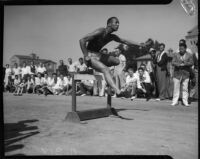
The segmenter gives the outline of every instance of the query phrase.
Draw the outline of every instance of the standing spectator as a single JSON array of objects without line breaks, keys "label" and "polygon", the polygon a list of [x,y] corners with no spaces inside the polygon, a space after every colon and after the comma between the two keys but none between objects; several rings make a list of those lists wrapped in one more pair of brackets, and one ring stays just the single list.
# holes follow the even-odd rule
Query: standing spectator
[{"label": "standing spectator", "polygon": [[15,77],[17,75],[20,80],[21,78],[21,69],[18,65],[16,62],[14,65],[13,72]]},{"label": "standing spectator", "polygon": [[150,64],[151,64],[152,72],[150,72],[150,75],[149,73],[151,79],[152,85],[155,89],[154,90],[153,94],[155,98],[158,98],[159,95],[157,82],[156,73],[156,63],[155,65],[156,61],[156,50],[152,48],[150,50],[150,55],[152,60]]},{"label": "standing spectator", "polygon": [[158,55],[156,61],[157,59],[156,64],[157,64],[156,67],[156,75],[158,87],[159,94],[159,98],[155,99],[158,101],[163,100],[167,98],[169,98],[169,96],[168,89],[167,89],[169,85],[169,71],[167,70],[167,66],[168,58],[167,54],[164,49],[165,49],[165,44],[161,43],[159,46],[160,51]]},{"label": "standing spectator", "polygon": [[194,53],[193,56],[194,65],[193,66],[194,77],[191,81],[190,83],[191,83],[192,90],[191,88],[190,95],[191,99],[196,100],[194,99],[198,99],[198,42],[196,43],[197,51],[197,52]]},{"label": "standing spectator", "polygon": [[4,85],[5,89],[7,87],[9,87],[11,80],[11,75],[12,71],[9,65],[10,64],[6,64],[5,76],[4,81]]},{"label": "standing spectator", "polygon": [[71,58],[68,58],[68,63],[67,68],[68,66],[68,72],[71,73],[75,73],[77,68],[76,67]]},{"label": "standing spectator", "polygon": [[36,68],[37,69],[34,63],[34,61],[31,61],[30,68],[30,74],[29,72],[30,75],[34,74],[35,76],[36,72]]},{"label": "standing spectator", "polygon": [[26,61],[25,63],[24,61],[23,66],[21,69],[21,73],[23,80],[24,78],[26,82],[27,80],[28,75],[29,77],[30,70],[30,66],[27,66]]},{"label": "standing spectator", "polygon": [[[179,45],[182,44],[186,44],[186,40],[184,39],[180,39],[179,41]],[[192,49],[187,48],[186,51],[191,54],[193,54],[191,50]],[[176,51],[176,53],[179,53],[179,47]]]},{"label": "standing spectator", "polygon": [[58,61],[60,62],[60,65],[58,67],[58,72],[59,76],[61,73],[63,76],[67,76],[68,72],[67,66],[65,65],[64,64],[63,60]]},{"label": "standing spectator", "polygon": [[179,45],[179,50],[180,50],[178,54],[174,54],[176,55],[173,57],[172,63],[174,66],[174,79],[173,77],[174,83],[174,88],[172,104],[170,105],[174,106],[178,104],[178,101],[180,93],[180,85],[182,82],[182,99],[183,103],[185,106],[189,106],[188,101],[188,85],[190,73],[190,68],[193,64],[193,58],[191,54],[186,51],[187,46],[185,46],[187,45],[183,43]]},{"label": "standing spectator", "polygon": [[136,93],[137,97],[144,97],[142,96],[146,97],[147,102],[151,97],[152,95],[153,88],[151,84],[150,76],[146,76],[147,74],[145,76],[144,71],[144,70],[141,66],[140,68],[139,66],[138,71],[139,76],[136,77],[137,85]]},{"label": "standing spectator", "polygon": [[117,49],[115,51],[118,56],[120,62],[119,65],[118,65],[114,67],[115,69],[115,79],[117,88],[120,89],[124,86],[126,81],[125,77],[125,73],[124,70],[126,66],[126,59],[124,55],[123,56],[121,50]]},{"label": "standing spectator", "polygon": [[79,62],[76,67],[77,67],[77,72],[80,73],[86,73],[87,67],[84,62],[83,59],[84,58],[79,58]]},{"label": "standing spectator", "polygon": [[40,73],[42,78],[43,76],[44,78],[44,73],[46,72],[46,68],[45,68],[43,63],[41,62],[40,62],[38,67],[37,68],[37,73]]}]

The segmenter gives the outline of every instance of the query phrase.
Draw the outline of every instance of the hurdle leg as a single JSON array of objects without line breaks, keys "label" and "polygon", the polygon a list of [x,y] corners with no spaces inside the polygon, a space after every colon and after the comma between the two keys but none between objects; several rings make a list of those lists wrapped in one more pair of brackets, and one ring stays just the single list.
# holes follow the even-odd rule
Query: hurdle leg
[{"label": "hurdle leg", "polygon": [[110,109],[111,109],[111,87],[109,85],[108,90],[108,91],[107,95],[108,93],[107,98],[107,108]]},{"label": "hurdle leg", "polygon": [[109,112],[109,115],[113,115],[118,116],[118,114],[116,110],[114,109],[116,108],[112,108],[111,104],[112,105],[111,89],[110,85],[109,87],[108,85],[108,91],[107,95],[108,93],[107,98],[107,108]]},{"label": "hurdle leg", "polygon": [[72,110],[70,113],[69,111],[65,119],[67,121],[76,123],[80,123],[80,118],[76,111],[76,82],[74,78],[74,74],[72,74]]},{"label": "hurdle leg", "polygon": [[74,79],[74,73],[72,76],[72,112],[75,112],[76,110],[76,81]]}]

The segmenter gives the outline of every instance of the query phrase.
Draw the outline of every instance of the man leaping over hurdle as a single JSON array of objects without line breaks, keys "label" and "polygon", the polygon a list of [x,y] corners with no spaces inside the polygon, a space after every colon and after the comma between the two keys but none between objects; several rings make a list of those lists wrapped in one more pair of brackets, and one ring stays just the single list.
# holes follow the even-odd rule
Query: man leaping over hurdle
[{"label": "man leaping over hurdle", "polygon": [[106,81],[109,85],[113,88],[117,95],[119,95],[121,91],[118,89],[113,80],[110,71],[108,67],[113,66],[119,65],[119,59],[114,56],[108,54],[104,54],[100,53],[100,50],[108,43],[114,40],[114,41],[128,45],[133,46],[143,47],[145,46],[138,43],[123,39],[114,34],[112,34],[113,32],[118,30],[119,26],[119,21],[117,17],[112,17],[107,20],[107,24],[106,28],[100,28],[91,33],[88,34],[79,41],[81,49],[84,55],[84,59],[87,66],[89,66],[98,71],[103,73]]}]

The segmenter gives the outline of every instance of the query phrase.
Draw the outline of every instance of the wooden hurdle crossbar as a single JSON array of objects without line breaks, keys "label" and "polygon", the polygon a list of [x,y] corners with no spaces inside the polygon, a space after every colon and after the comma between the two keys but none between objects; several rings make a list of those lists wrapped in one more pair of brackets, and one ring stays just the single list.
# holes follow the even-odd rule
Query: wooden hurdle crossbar
[{"label": "wooden hurdle crossbar", "polygon": [[65,120],[71,122],[80,123],[81,121],[93,119],[105,117],[107,117],[110,115],[116,115],[117,113],[115,109],[111,107],[111,90],[110,86],[108,89],[107,102],[107,107],[103,108],[94,109],[88,110],[77,111],[76,104],[76,84],[77,80],[98,80],[98,81],[103,79],[104,78],[100,75],[79,74],[73,74],[72,77],[72,108],[71,112],[68,112],[66,117]]}]

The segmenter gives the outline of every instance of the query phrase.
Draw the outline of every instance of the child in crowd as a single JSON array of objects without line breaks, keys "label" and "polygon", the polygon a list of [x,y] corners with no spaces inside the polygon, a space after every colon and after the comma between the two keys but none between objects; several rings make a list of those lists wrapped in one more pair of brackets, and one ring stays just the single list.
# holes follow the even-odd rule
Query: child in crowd
[{"label": "child in crowd", "polygon": [[33,95],[34,91],[35,82],[34,79],[34,75],[30,75],[32,76],[28,76],[27,85],[27,90],[26,88],[27,92],[28,93],[32,93]]},{"label": "child in crowd", "polygon": [[15,75],[14,84],[15,89],[14,94],[18,93],[17,92],[18,87],[21,81],[20,80],[18,75]]},{"label": "child in crowd", "polygon": [[18,85],[17,89],[17,93],[13,95],[23,96],[22,95],[23,91],[26,89],[27,83],[25,79],[22,79],[22,82]]}]

